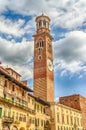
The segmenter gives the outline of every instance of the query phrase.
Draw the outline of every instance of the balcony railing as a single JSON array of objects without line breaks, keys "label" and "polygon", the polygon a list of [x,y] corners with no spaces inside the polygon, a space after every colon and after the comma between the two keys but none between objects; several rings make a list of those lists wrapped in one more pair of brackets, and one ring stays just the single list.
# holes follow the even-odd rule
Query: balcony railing
[{"label": "balcony railing", "polygon": [[35,114],[35,110],[33,110],[29,108],[28,108],[27,104],[26,106],[23,104],[21,104],[15,101],[10,100],[12,99],[3,98],[5,97],[0,97],[0,100],[4,102],[6,102],[10,104],[18,107],[28,111],[28,112],[33,113]]},{"label": "balcony railing", "polygon": [[9,117],[3,116],[2,118],[2,122],[5,123],[13,123],[14,122],[14,118],[13,117]]},{"label": "balcony railing", "polygon": [[16,120],[15,119],[14,124],[20,124],[20,121]]}]

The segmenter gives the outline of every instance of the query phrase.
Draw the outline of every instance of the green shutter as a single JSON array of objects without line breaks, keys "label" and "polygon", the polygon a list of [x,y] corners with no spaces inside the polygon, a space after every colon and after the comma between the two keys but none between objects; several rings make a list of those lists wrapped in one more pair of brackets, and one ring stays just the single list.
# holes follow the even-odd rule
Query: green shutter
[{"label": "green shutter", "polygon": [[2,108],[0,108],[0,119],[2,116]]},{"label": "green shutter", "polygon": [[12,96],[12,103],[14,103],[14,98]]},{"label": "green shutter", "polygon": [[4,94],[4,99],[6,99],[6,94]]}]

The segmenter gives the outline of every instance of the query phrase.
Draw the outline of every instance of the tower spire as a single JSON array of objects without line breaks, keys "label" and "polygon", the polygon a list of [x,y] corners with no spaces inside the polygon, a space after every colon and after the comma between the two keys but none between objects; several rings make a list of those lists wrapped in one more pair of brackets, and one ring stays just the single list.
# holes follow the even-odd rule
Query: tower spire
[{"label": "tower spire", "polygon": [[44,12],[42,8],[42,15],[44,15]]}]

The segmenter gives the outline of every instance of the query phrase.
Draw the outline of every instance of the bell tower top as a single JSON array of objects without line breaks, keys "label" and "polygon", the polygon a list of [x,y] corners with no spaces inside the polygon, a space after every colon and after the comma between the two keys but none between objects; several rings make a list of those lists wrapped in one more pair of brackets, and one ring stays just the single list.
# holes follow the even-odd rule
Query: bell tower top
[{"label": "bell tower top", "polygon": [[42,15],[36,17],[35,22],[36,20],[36,30],[37,34],[44,32],[50,33],[49,27],[50,23],[50,18],[42,13]]}]

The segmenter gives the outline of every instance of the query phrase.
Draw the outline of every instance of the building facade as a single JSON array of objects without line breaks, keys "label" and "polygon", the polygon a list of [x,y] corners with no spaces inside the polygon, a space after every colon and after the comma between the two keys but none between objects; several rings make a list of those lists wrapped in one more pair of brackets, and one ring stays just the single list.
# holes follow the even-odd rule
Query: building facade
[{"label": "building facade", "polygon": [[35,96],[40,98],[44,100],[44,101],[48,101],[50,102],[54,101],[54,78],[53,61],[52,44],[52,39],[53,39],[50,33],[50,29],[49,26],[50,22],[50,18],[49,17],[42,14],[43,15],[41,15],[37,17],[36,18],[36,33],[37,34],[33,35],[34,39],[34,94]]},{"label": "building facade", "polygon": [[[39,123],[37,127],[40,127],[41,130],[44,130],[44,122],[50,117],[46,115],[44,111],[45,107],[45,105],[47,105],[49,104],[44,101],[40,100],[39,99],[34,97],[30,95],[28,95],[28,92],[34,92],[27,86],[27,82],[25,81],[20,81],[20,76],[17,72],[10,68],[6,68],[0,67],[0,130],[38,130],[38,128],[36,128],[36,119],[39,120]],[[36,103],[37,105],[38,104],[36,109],[35,107]]]},{"label": "building facade", "polygon": [[60,97],[60,103],[68,106],[76,109],[81,111],[82,113],[82,122],[84,130],[86,130],[86,98],[80,95],[75,94],[75,95],[66,96],[64,97]]},{"label": "building facade", "polygon": [[54,126],[53,124],[53,129],[51,130],[55,129],[53,130],[83,130],[82,119],[82,115],[81,111],[80,111],[76,109],[74,109],[65,105],[57,103],[51,103],[51,108],[50,106],[52,113],[52,118],[53,122]]},{"label": "building facade", "polygon": [[[26,129],[26,118],[28,109],[27,104],[27,92],[32,91],[32,90],[27,87],[24,83],[20,81],[20,75],[16,72],[10,68],[5,69],[2,67],[0,67],[0,117],[1,115],[0,124],[0,128],[3,130],[9,130],[11,128],[12,130],[16,129],[15,130],[19,129],[22,130]],[[22,122],[22,127],[21,125]]]},{"label": "building facade", "polygon": [[29,130],[33,130],[32,128],[33,126],[34,130],[44,130],[45,130],[46,122],[50,120],[50,116],[45,113],[45,109],[47,105],[48,108],[50,105],[50,104],[42,100],[41,99],[34,96],[30,94],[28,94],[28,100],[29,104],[28,104],[30,109],[35,110],[35,114],[32,116],[33,115],[29,114],[30,127]]}]

